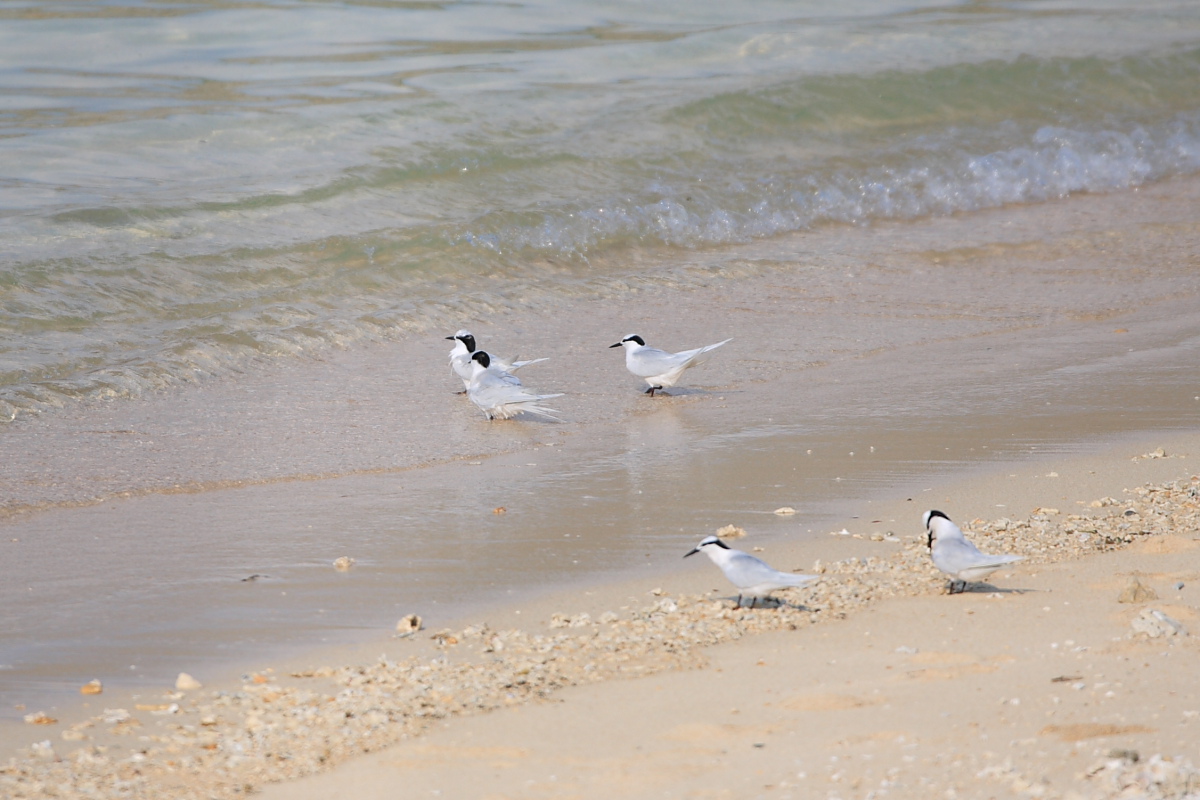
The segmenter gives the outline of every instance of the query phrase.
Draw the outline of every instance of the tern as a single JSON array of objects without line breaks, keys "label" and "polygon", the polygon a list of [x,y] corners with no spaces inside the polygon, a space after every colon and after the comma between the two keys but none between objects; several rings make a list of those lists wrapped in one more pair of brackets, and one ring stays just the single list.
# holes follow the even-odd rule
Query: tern
[{"label": "tern", "polygon": [[743,597],[750,598],[752,609],[759,599],[765,599],[773,591],[791,587],[803,587],[816,580],[818,576],[782,572],[774,569],[761,560],[745,552],[730,548],[716,536],[708,536],[684,556],[685,558],[700,552],[705,553],[710,559],[739,590],[736,608],[742,608]]},{"label": "tern", "polygon": [[467,391],[468,398],[490,419],[509,419],[523,412],[560,422],[553,414],[558,410],[539,405],[542,401],[562,396],[561,393],[541,395],[532,393],[522,386],[520,380],[511,374],[498,368],[485,351],[475,351],[471,357],[473,372]]},{"label": "tern", "polygon": [[928,533],[927,544],[931,552],[933,563],[940,571],[951,576],[950,594],[964,592],[968,581],[980,581],[1004,566],[1023,560],[1024,556],[984,554],[965,538],[963,531],[942,512],[937,510],[929,510],[922,516]]},{"label": "tern", "polygon": [[[477,349],[476,339],[472,333],[466,330],[459,330],[452,336],[444,337],[448,340],[455,340],[455,345],[449,355],[449,363],[453,371],[464,382],[464,394],[468,388],[473,372],[471,357]],[[489,354],[492,364],[503,372],[513,372],[525,366],[548,360],[547,358],[541,358],[529,360],[518,360],[519,356],[511,360]]]},{"label": "tern", "polygon": [[653,397],[655,392],[674,386],[688,368],[704,362],[710,352],[732,340],[728,339],[718,343],[677,353],[669,353],[660,349],[647,346],[640,335],[630,334],[609,348],[624,347],[627,368],[632,374],[645,380],[650,387],[645,392]]}]

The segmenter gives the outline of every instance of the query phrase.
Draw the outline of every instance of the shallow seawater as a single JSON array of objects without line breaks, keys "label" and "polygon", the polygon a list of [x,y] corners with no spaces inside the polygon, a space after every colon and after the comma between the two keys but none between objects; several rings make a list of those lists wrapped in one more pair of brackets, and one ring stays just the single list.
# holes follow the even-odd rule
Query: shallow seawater
[{"label": "shallow seawater", "polygon": [[863,224],[1052,199],[1083,191],[1118,191],[1200,169],[1200,11],[1193,2],[862,2],[672,3],[262,2],[6,2],[0,18],[0,419],[94,397],[128,397],[171,386],[440,325],[464,292],[522,279],[560,293],[632,256],[651,263],[663,252],[750,241],[838,222]]}]

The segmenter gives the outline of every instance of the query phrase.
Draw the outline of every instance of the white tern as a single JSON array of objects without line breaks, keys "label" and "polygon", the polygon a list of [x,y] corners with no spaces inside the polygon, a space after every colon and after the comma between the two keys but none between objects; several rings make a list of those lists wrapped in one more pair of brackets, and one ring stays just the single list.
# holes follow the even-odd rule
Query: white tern
[{"label": "white tern", "polygon": [[708,536],[684,556],[685,558],[700,552],[705,553],[710,559],[739,590],[736,608],[741,608],[743,598],[751,598],[751,608],[761,599],[765,599],[772,591],[793,587],[803,587],[815,580],[819,576],[782,572],[774,569],[761,560],[745,552],[730,548],[716,536]]}]

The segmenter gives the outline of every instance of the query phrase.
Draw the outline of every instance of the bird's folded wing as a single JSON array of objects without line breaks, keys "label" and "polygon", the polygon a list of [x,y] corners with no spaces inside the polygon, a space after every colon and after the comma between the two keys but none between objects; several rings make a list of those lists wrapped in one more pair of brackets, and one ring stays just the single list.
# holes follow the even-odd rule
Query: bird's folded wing
[{"label": "bird's folded wing", "polygon": [[955,547],[945,547],[936,552],[934,560],[939,569],[953,573],[969,569],[995,568],[1022,560],[1025,556],[1005,555],[991,555],[980,552],[972,545],[965,542]]}]

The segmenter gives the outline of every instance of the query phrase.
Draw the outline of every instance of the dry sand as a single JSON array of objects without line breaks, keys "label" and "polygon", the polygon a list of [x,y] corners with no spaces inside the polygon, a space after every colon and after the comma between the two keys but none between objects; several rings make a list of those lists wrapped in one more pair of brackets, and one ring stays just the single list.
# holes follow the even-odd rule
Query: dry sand
[{"label": "dry sand", "polygon": [[[141,706],[42,729],[54,736],[0,773],[0,788],[15,798],[56,796],[235,797],[251,792],[289,800],[347,795],[354,797],[1109,797],[1132,785],[1149,797],[1180,797],[1196,790],[1200,715],[1196,634],[1200,621],[1200,478],[1189,474],[1200,437],[1158,438],[1162,451],[1129,441],[1100,456],[1042,459],[1005,472],[930,487],[921,497],[875,507],[873,521],[847,520],[860,534],[769,547],[762,555],[780,567],[821,571],[818,586],[786,594],[783,607],[734,611],[721,575],[705,562],[666,585],[624,584],[507,609],[454,628],[381,643],[371,658],[286,665],[249,676],[245,684],[141,698]],[[926,504],[958,516],[985,551],[1025,553],[1030,559],[963,595],[946,595],[912,524]],[[1152,636],[1136,633],[1130,623],[1153,608],[1189,632]],[[1158,597],[1118,602],[1134,574]],[[753,549],[752,536],[735,543]]]}]

